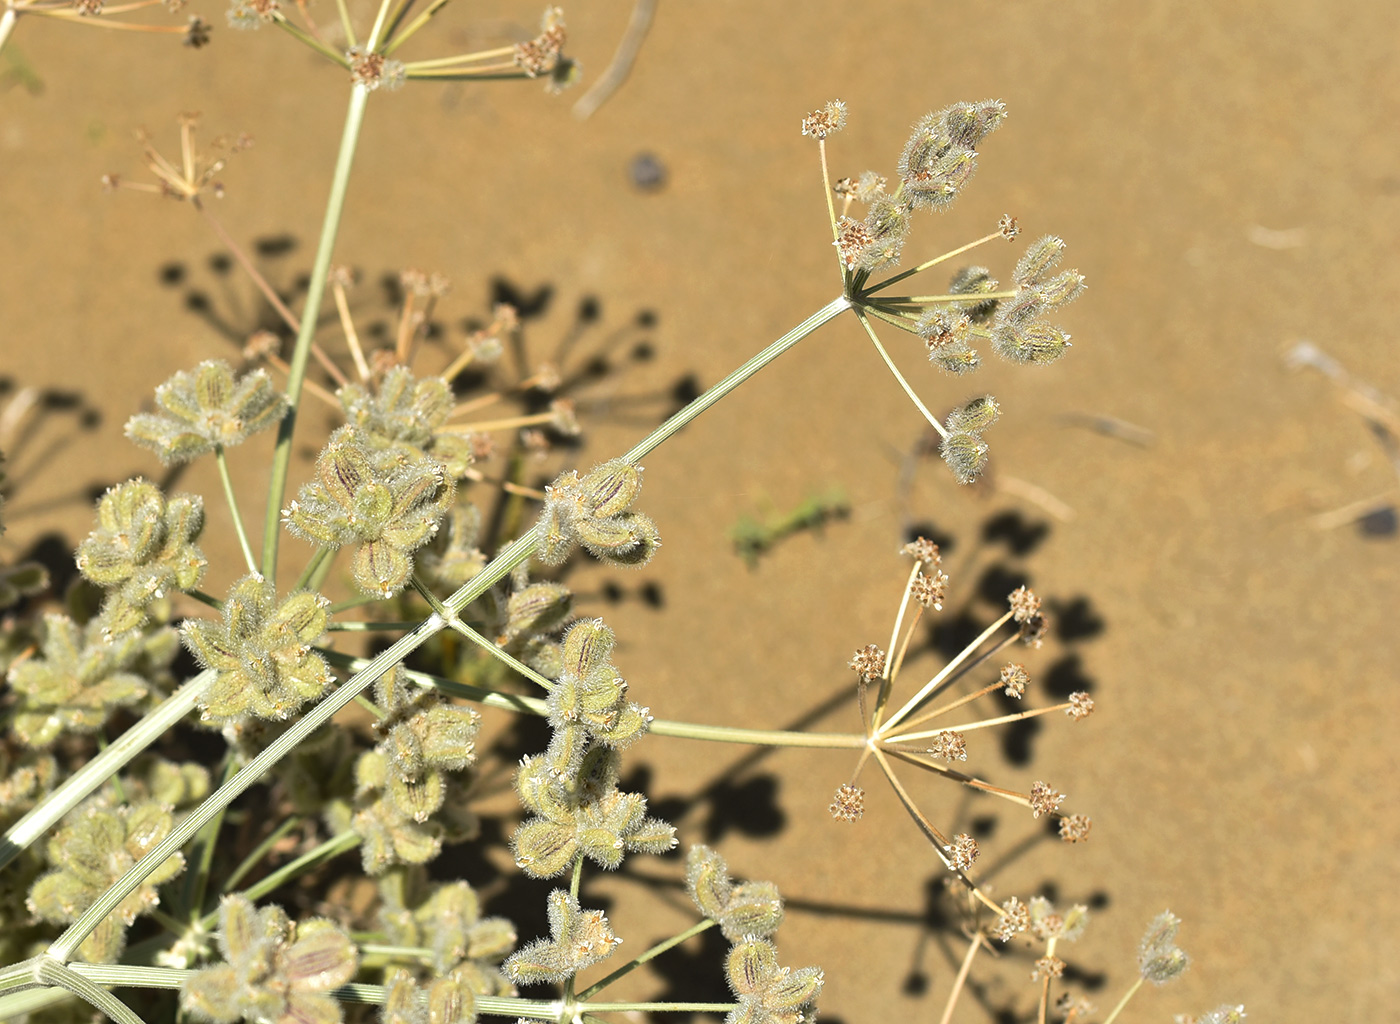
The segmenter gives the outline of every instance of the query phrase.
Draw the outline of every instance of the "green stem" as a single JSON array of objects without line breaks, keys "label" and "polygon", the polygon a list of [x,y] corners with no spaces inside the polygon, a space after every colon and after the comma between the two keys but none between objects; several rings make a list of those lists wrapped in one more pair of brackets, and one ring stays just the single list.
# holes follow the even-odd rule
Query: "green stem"
[{"label": "green stem", "polygon": [[353,48],[358,44],[352,21],[347,8],[346,0],[336,0],[337,9],[348,47]]},{"label": "green stem", "polygon": [[190,711],[215,677],[215,671],[204,671],[190,680],[86,764],[7,830],[0,842],[0,868],[9,863],[60,819],[161,736]]},{"label": "green stem", "polygon": [[298,409],[312,341],[319,318],[320,309],[366,106],[368,91],[364,85],[353,86],[315,259],[312,268],[297,338],[289,364],[287,391],[290,407],[279,426],[264,522],[262,573],[267,580],[275,582],[282,502],[285,494]]},{"label": "green stem", "polygon": [[257,563],[249,543],[230,477],[225,451],[221,444],[215,447],[215,456],[225,497],[230,510],[238,541],[250,573],[257,573]]},{"label": "green stem", "polygon": [[585,1001],[605,988],[647,962],[692,937],[714,926],[716,921],[705,919],[690,928],[652,947],[627,964],[609,974],[578,995],[578,999]]},{"label": "green stem", "polygon": [[315,575],[322,565],[331,555],[335,549],[323,546],[318,549],[308,562],[292,588],[293,592],[306,589],[310,581]]},{"label": "green stem", "polygon": [[276,24],[304,44],[341,66],[348,69],[350,65],[344,55],[338,52],[287,19],[279,13],[274,19]]},{"label": "green stem", "polygon": [[[204,903],[217,839],[222,826],[226,808],[208,823],[198,836],[197,841],[200,845],[200,857],[196,869],[187,875],[183,892],[182,917],[199,917]],[[225,764],[223,782],[231,778],[235,770],[233,758],[229,757]]]},{"label": "green stem", "polygon": [[382,52],[386,57],[392,55],[400,46],[414,35],[436,15],[449,0],[433,0],[429,7],[421,13],[400,32],[384,46]]},{"label": "green stem", "polygon": [[206,605],[219,611],[223,610],[224,602],[201,590],[192,588],[192,589],[185,591],[186,595]]},{"label": "green stem", "polygon": [[[311,850],[269,874],[239,894],[253,901],[274,891],[286,882],[359,845],[362,839],[355,832],[345,832],[323,842]],[[200,923],[206,928],[212,927],[218,921],[218,910],[204,916]]]},{"label": "green stem", "polygon": [[300,824],[302,818],[294,815],[282,823],[251,852],[235,869],[221,887],[221,892],[229,892],[235,890],[238,884],[267,854],[274,845]]},{"label": "green stem", "polygon": [[947,438],[948,432],[935,416],[930,412],[898,369],[874,332],[863,310],[857,307],[856,314],[882,359],[908,397],[920,412],[942,437]]},{"label": "green stem", "polygon": [[1141,987],[1144,981],[1144,977],[1139,977],[1127,991],[1112,1011],[1110,1015],[1104,1022],[1104,1024],[1113,1024],[1121,1012]]},{"label": "green stem", "polygon": [[417,626],[418,622],[388,621],[384,622],[368,621],[347,621],[349,622],[331,623],[327,625],[327,631],[364,632],[400,632],[412,629]]},{"label": "green stem", "polygon": [[666,1002],[620,1002],[618,1003],[596,1003],[580,1004],[579,1009],[594,1013],[619,1012],[666,1012],[717,1013],[724,1014],[735,1009],[738,1004],[732,1003]]},{"label": "green stem", "polygon": [[471,627],[454,617],[451,622],[452,627],[470,640],[480,648],[503,662],[519,674],[541,686],[547,692],[553,689],[553,682],[520,661]]}]

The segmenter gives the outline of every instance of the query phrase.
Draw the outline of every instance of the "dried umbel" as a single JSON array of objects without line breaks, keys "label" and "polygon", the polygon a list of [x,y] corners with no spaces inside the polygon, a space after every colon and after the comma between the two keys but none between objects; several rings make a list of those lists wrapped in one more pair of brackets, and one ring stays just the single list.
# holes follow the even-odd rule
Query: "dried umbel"
[{"label": "dried umbel", "polygon": [[283,512],[283,521],[291,533],[329,548],[356,545],[351,568],[356,585],[366,593],[389,598],[408,584],[413,571],[412,553],[429,541],[438,528],[438,523],[452,503],[454,485],[442,463],[408,446],[379,447],[360,428],[348,425],[336,431],[317,461],[315,481],[306,485]]},{"label": "dried umbel", "polygon": [[65,615],[47,615],[39,655],[12,666],[7,679],[16,696],[10,726],[14,737],[29,747],[47,747],[65,733],[91,733],[101,729],[116,708],[135,705],[152,692],[154,682],[166,683],[167,669],[178,650],[178,635],[167,626],[148,632],[134,629],[113,635],[104,635],[98,619],[82,627]]},{"label": "dried umbel", "polygon": [[343,1019],[340,1003],[328,993],[353,979],[359,966],[356,947],[340,927],[327,919],[312,919],[293,926],[282,909],[273,905],[258,911],[243,895],[225,896],[220,909],[219,947],[227,962],[197,971],[186,980],[181,992],[181,1008],[199,1019],[227,1024],[241,1019],[276,1024],[336,1024]]},{"label": "dried umbel", "polygon": [[225,599],[221,621],[187,619],[182,628],[184,642],[202,666],[218,673],[202,699],[203,720],[220,724],[245,716],[276,720],[285,719],[306,702],[322,695],[330,680],[326,663],[310,646],[327,629],[329,601],[317,594],[301,591],[278,602],[273,584],[253,573],[236,582]]},{"label": "dried umbel", "polygon": [[157,387],[155,397],[160,413],[140,413],[130,418],[124,428],[127,438],[154,451],[164,463],[183,463],[208,452],[240,444],[252,434],[277,424],[288,408],[285,396],[274,388],[269,373],[259,368],[236,379],[228,363],[215,359],[201,363],[192,371],[181,371]]},{"label": "dried umbel", "polygon": [[536,528],[539,544],[537,556],[542,563],[552,566],[562,564],[580,544],[598,558],[613,565],[640,566],[648,563],[660,545],[659,533],[649,517],[629,510],[640,490],[642,468],[617,459],[599,465],[582,478],[574,471],[563,473],[546,491],[544,506]]},{"label": "dried umbel", "polygon": [[[47,860],[57,867],[40,878],[33,886],[27,902],[31,912],[48,921],[64,924],[75,920],[126,871],[167,836],[175,824],[168,806],[150,802],[114,808],[99,802],[87,804],[71,814],[47,844]],[[124,945],[125,929],[135,918],[160,904],[157,887],[179,874],[185,865],[183,855],[175,852],[142,881],[80,946],[79,953],[90,962],[114,961]]]},{"label": "dried umbel", "polygon": [[548,897],[548,915],[550,938],[536,940],[512,955],[504,964],[504,973],[517,984],[528,984],[547,981],[562,982],[579,971],[609,956],[622,940],[615,936],[602,910],[582,910],[577,899],[565,890],[553,890]]},{"label": "dried umbel", "polygon": [[146,620],[149,607],[172,591],[192,589],[203,576],[207,560],[194,542],[203,528],[203,502],[199,497],[181,494],[167,500],[156,485],[138,478],[110,488],[97,503],[97,526],[77,550],[76,565],[87,579],[109,591],[100,616],[102,630],[113,634],[140,626]]}]

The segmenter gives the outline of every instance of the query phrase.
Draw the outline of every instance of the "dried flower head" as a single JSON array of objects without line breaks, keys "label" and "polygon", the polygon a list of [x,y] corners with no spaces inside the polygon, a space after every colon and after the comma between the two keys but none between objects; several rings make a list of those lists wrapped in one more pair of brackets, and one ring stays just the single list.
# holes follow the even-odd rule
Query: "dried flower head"
[{"label": "dried flower head", "polygon": [[1030,679],[1025,667],[1019,664],[1008,664],[1001,669],[1000,682],[1004,688],[1003,692],[1006,696],[1018,699],[1023,697]]},{"label": "dried flower head", "polygon": [[567,39],[562,9],[557,7],[547,7],[542,17],[540,34],[533,39],[516,45],[513,56],[514,63],[530,78],[553,73],[560,64],[563,47]]},{"label": "dried flower head", "polygon": [[507,977],[517,984],[529,984],[546,981],[561,982],[585,968],[606,958],[622,940],[615,936],[602,910],[582,910],[577,900],[565,890],[553,890],[548,897],[548,917],[551,938],[536,940],[509,957],[503,968]]},{"label": "dried flower head", "polygon": [[236,379],[230,366],[220,359],[202,362],[192,371],[180,371],[156,388],[155,399],[161,413],[141,413],[130,418],[125,427],[126,437],[153,450],[165,464],[186,462],[204,453],[241,444],[250,435],[277,424],[287,409],[286,396],[274,389],[267,371],[258,369]]},{"label": "dried flower head", "polygon": [[143,624],[150,605],[172,591],[190,589],[199,583],[207,561],[194,542],[203,528],[203,503],[198,496],[177,495],[167,500],[157,486],[139,478],[111,487],[97,503],[97,527],[79,547],[75,563],[85,578],[110,591],[100,617],[103,630],[116,634]]},{"label": "dried flower head", "polygon": [[187,619],[182,628],[184,642],[204,668],[216,670],[217,676],[205,693],[202,705],[202,720],[221,723],[244,716],[276,720],[287,718],[304,703],[321,695],[331,680],[327,666],[310,645],[327,629],[329,601],[317,594],[301,590],[278,602],[273,585],[255,573],[236,581],[225,600],[221,621]]},{"label": "dried flower head", "polygon": [[1058,830],[1061,840],[1070,843],[1086,842],[1091,829],[1092,821],[1088,816],[1076,814],[1063,816],[1058,823]]},{"label": "dried flower head", "polygon": [[967,760],[966,744],[964,735],[956,731],[949,730],[940,733],[933,737],[927,751],[929,756],[950,762]]},{"label": "dried flower head", "polygon": [[1089,920],[1088,906],[1076,904],[1063,914],[1056,911],[1050,900],[1039,896],[1032,898],[1029,903],[1030,929],[1039,940],[1074,941],[1081,937]]},{"label": "dried flower head", "polygon": [[910,588],[911,597],[923,607],[941,610],[950,578],[940,570],[935,570],[930,576],[921,572],[917,574]]},{"label": "dried flower head", "polygon": [[1032,981],[1040,981],[1046,979],[1056,979],[1062,977],[1066,965],[1064,961],[1055,955],[1046,955],[1037,959],[1030,976]]},{"label": "dried flower head", "polygon": [[824,105],[820,110],[810,113],[803,119],[801,131],[804,136],[811,136],[818,139],[825,139],[831,134],[840,130],[845,126],[847,114],[846,104],[839,100],[833,100]]},{"label": "dried flower head", "polygon": [[901,553],[912,558],[926,567],[936,569],[941,566],[941,556],[938,544],[921,536],[903,546]]},{"label": "dried flower head", "polygon": [[970,870],[979,855],[978,845],[972,837],[964,832],[955,836],[953,843],[946,847],[949,858],[957,869],[964,872]]},{"label": "dried flower head", "polygon": [[863,789],[849,782],[838,787],[832,803],[829,807],[829,811],[833,818],[839,821],[852,822],[860,819],[864,813],[864,805],[865,793]]},{"label": "dried flower head", "polygon": [[1243,1004],[1232,1005],[1224,1004],[1200,1016],[1188,1015],[1175,1015],[1174,1020],[1175,1024],[1240,1024],[1247,1016]]},{"label": "dried flower head", "polygon": [[275,20],[281,10],[278,0],[232,0],[229,8],[226,13],[226,20],[229,27],[239,30],[255,30]]},{"label": "dried flower head", "polygon": [[853,669],[863,681],[869,683],[880,679],[883,675],[886,663],[886,655],[876,644],[869,644],[855,652],[848,666]]},{"label": "dried flower head", "polygon": [[1030,924],[1029,908],[1016,897],[1012,897],[1002,904],[1001,913],[991,932],[993,936],[1004,942],[1027,929]]},{"label": "dried flower head", "polygon": [[1068,700],[1069,706],[1065,713],[1075,721],[1081,720],[1089,716],[1093,711],[1095,706],[1094,702],[1086,692],[1074,692],[1069,695]]},{"label": "dried flower head", "polygon": [[1049,815],[1057,812],[1059,805],[1065,798],[1065,794],[1056,792],[1047,784],[1041,781],[1034,781],[1029,796],[1030,804],[1034,818],[1038,818],[1043,814]]},{"label": "dried flower head", "polygon": [[[47,844],[47,860],[58,867],[39,878],[29,893],[27,904],[32,913],[55,924],[73,922],[130,868],[168,835],[174,824],[170,808],[151,802],[114,808],[99,802],[90,802],[69,815]],[[140,883],[78,949],[84,959],[95,963],[115,960],[124,943],[125,929],[138,916],[159,905],[158,886],[179,874],[185,868],[183,855],[175,852]]]},{"label": "dried flower head", "polygon": [[1041,599],[1025,586],[1020,586],[1008,596],[1008,600],[1014,621],[1023,624],[1031,621],[1040,616],[1041,610]]},{"label": "dried flower head", "polygon": [[413,571],[412,553],[432,538],[454,495],[453,480],[438,461],[408,446],[376,447],[368,434],[351,424],[334,431],[317,462],[315,481],[304,486],[282,515],[291,533],[330,548],[356,544],[351,575],[363,593],[391,597],[408,583]]},{"label": "dried flower head", "polygon": [[338,925],[325,919],[312,919],[293,926],[281,908],[274,905],[257,910],[247,898],[237,894],[224,897],[220,907],[219,947],[227,962],[202,969],[187,977],[181,992],[181,1010],[217,1024],[231,1024],[239,1019],[277,1024],[337,1024],[343,1019],[340,1004],[328,993],[353,979],[359,967],[356,947]]}]

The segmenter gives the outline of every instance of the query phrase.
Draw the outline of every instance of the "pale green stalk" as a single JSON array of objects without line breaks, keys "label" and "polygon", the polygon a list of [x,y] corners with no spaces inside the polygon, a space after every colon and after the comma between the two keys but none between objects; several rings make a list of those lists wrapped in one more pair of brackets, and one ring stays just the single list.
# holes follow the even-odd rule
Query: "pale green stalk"
[{"label": "pale green stalk", "polygon": [[[814,733],[707,725],[678,721],[655,719],[648,726],[647,733],[677,738],[761,746],[815,749],[862,749],[868,742],[862,734]],[[546,717],[549,712],[545,699],[501,692],[460,682],[423,672],[403,668],[403,676],[421,685],[431,686],[446,696],[464,699],[483,706]],[[366,660],[328,650],[319,650],[329,662],[358,671],[370,663]]]},{"label": "pale green stalk", "polygon": [[[359,845],[362,839],[355,832],[345,832],[324,841],[310,851],[274,871],[238,894],[254,901],[275,890],[289,880]],[[218,921],[218,910],[203,915],[200,924],[206,928],[212,927]]]},{"label": "pale green stalk", "polygon": [[578,995],[578,999],[585,1001],[637,968],[659,955],[714,926],[716,922],[710,919],[704,919],[686,930],[653,946],[628,963],[609,974]]},{"label": "pale green stalk", "polygon": [[246,857],[235,869],[221,887],[221,891],[226,893],[234,890],[243,877],[253,869],[270,850],[279,841],[297,826],[302,819],[298,816],[292,816],[283,822]]},{"label": "pale green stalk", "polygon": [[1121,1012],[1141,987],[1145,979],[1140,976],[1127,991],[1114,1008],[1109,1016],[1104,1022],[1104,1024],[1113,1024]]},{"label": "pale green stalk", "polygon": [[319,318],[320,309],[366,105],[369,89],[358,84],[353,87],[317,250],[311,273],[297,338],[289,364],[287,391],[290,407],[279,425],[277,444],[274,455],[264,522],[262,576],[275,582],[282,502],[285,494],[298,409],[312,341]]},{"label": "pale green stalk", "polygon": [[856,307],[856,314],[882,359],[908,397],[943,439],[948,436],[948,432],[934,415],[929,411],[897,368],[871,327],[863,309]]},{"label": "pale green stalk", "polygon": [[35,970],[36,979],[48,985],[56,985],[76,995],[90,1005],[103,1013],[115,1024],[144,1024],[142,1018],[106,989],[92,980],[79,974],[66,965],[50,961],[40,961]]},{"label": "pale green stalk", "polygon": [[229,472],[225,451],[222,445],[216,445],[215,456],[225,497],[228,504],[238,541],[250,573],[257,573],[257,563],[252,551],[247,537]]},{"label": "pale green stalk", "polygon": [[7,4],[0,16],[0,52],[4,48],[12,32],[17,21],[18,14],[15,8]]},{"label": "pale green stalk", "polygon": [[80,803],[188,713],[215,678],[216,672],[207,669],[191,679],[75,773],[9,829],[0,841],[0,869],[5,866],[67,813]]},{"label": "pale green stalk", "polygon": [[942,682],[949,677],[960,664],[1007,622],[1011,619],[1013,613],[1008,611],[986,629],[970,644],[951,660],[911,699],[878,730],[879,735],[885,736],[903,719],[936,691]]}]

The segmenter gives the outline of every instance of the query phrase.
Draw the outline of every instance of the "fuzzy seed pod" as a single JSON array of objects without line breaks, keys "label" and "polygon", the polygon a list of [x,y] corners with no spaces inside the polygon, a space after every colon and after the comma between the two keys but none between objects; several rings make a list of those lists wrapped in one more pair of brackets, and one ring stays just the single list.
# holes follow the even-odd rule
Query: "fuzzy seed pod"
[{"label": "fuzzy seed pod", "polygon": [[1039,321],[1034,321],[1019,328],[1011,328],[995,331],[993,335],[993,347],[999,356],[1012,362],[1043,365],[1055,362],[1062,357],[1070,346],[1070,335],[1056,326]]},{"label": "fuzzy seed pod", "polygon": [[994,397],[987,395],[969,401],[949,414],[945,422],[945,427],[950,433],[963,432],[980,433],[996,421],[1000,413],[1000,408]]},{"label": "fuzzy seed pod", "polygon": [[981,473],[986,464],[989,451],[988,446],[975,434],[967,432],[954,432],[943,439],[940,448],[940,453],[953,472],[956,479],[962,484],[969,484]]}]

